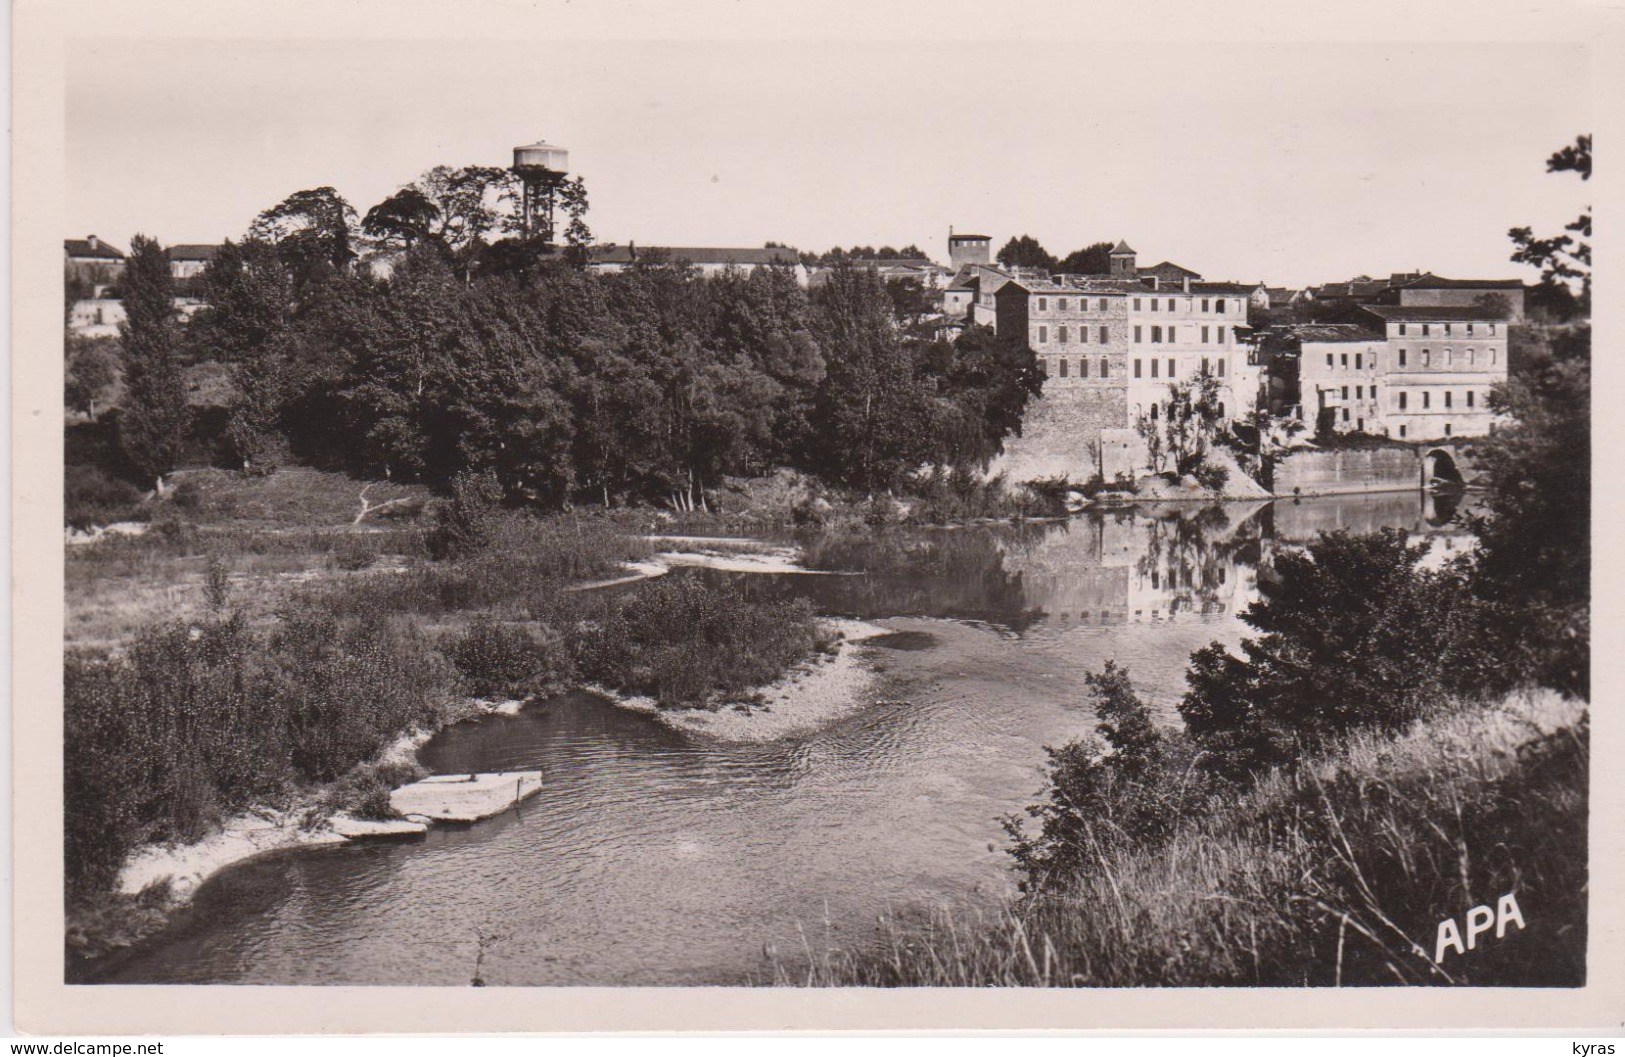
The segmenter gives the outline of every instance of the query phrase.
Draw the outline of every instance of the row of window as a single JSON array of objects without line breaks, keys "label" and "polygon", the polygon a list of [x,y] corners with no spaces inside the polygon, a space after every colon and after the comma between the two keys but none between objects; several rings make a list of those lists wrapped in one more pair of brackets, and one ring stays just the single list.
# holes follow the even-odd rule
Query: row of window
[{"label": "row of window", "polygon": [[[1453,392],[1446,389],[1443,393],[1443,409],[1451,409],[1455,406]],[[1465,407],[1472,410],[1477,406],[1475,390],[1468,390],[1465,394]],[[1425,410],[1431,410],[1431,391],[1424,391],[1420,393],[1421,398],[1420,409]],[[1398,395],[1398,410],[1404,411],[1409,409],[1408,393],[1402,390]]]},{"label": "row of window", "polygon": [[[1073,332],[1067,325],[1062,325],[1057,328],[1057,343],[1066,344],[1070,343]],[[1049,341],[1049,327],[1040,325],[1037,329],[1037,343],[1046,345]],[[1089,336],[1090,328],[1079,325],[1076,329],[1076,336],[1079,343],[1089,343]],[[1106,345],[1109,341],[1109,327],[1102,326],[1097,328],[1099,343]]]},{"label": "row of window", "polygon": [[[1209,299],[1205,298],[1200,300],[1200,311],[1205,313],[1211,311],[1223,314],[1227,311],[1225,299]],[[1166,311],[1176,311],[1176,298],[1149,298],[1149,311],[1157,312],[1161,303],[1166,300]],[[1142,298],[1133,298],[1132,303],[1133,312],[1142,312]],[[1186,311],[1192,310],[1194,299],[1187,298]]]},{"label": "row of window", "polygon": [[[1056,311],[1065,312],[1069,310],[1070,301],[1067,297],[1056,298]],[[1085,297],[1078,297],[1077,302],[1077,310],[1083,312],[1089,311],[1089,299]],[[1048,298],[1040,296],[1037,300],[1037,311],[1048,311]],[[1103,312],[1108,311],[1108,301],[1104,298],[1098,298],[1096,311]]]},{"label": "row of window", "polygon": [[[1397,432],[1397,436],[1401,439],[1406,439],[1408,431],[1406,424],[1399,424]],[[1443,428],[1443,436],[1448,437],[1453,436],[1453,423],[1445,422]],[[1344,407],[1341,414],[1341,421],[1348,424],[1351,420],[1349,409]],[[1356,430],[1364,432],[1365,423],[1363,417],[1354,420]]]},{"label": "row of window", "polygon": [[[1177,343],[1177,328],[1172,325],[1167,326],[1153,325],[1149,327],[1151,343]],[[1201,336],[1200,341],[1203,345],[1210,343],[1210,332],[1212,336],[1211,343],[1224,345],[1228,342],[1229,328],[1201,326],[1200,330]],[[1133,329],[1133,338],[1135,343],[1143,343],[1144,327],[1137,325]]]},{"label": "row of window", "polygon": [[[1219,358],[1215,361],[1210,361],[1209,357],[1202,357],[1201,362],[1201,368],[1200,373],[1204,376],[1214,372],[1219,377],[1224,377],[1226,372],[1224,358]],[[1161,361],[1154,357],[1149,360],[1150,378],[1158,378]],[[1168,378],[1177,378],[1176,367],[1176,360],[1170,356],[1166,361]],[[1135,358],[1133,369],[1133,377],[1142,378],[1142,362],[1141,358]],[[1216,371],[1212,368],[1216,362]]]},{"label": "row of window", "polygon": [[[1086,379],[1090,376],[1090,366],[1088,358],[1080,357],[1077,360],[1076,377]],[[1063,378],[1069,377],[1069,360],[1063,357],[1057,358],[1058,368],[1058,377]],[[1098,363],[1098,378],[1109,378],[1109,360],[1105,357],[1100,357]],[[1050,360],[1042,357],[1039,362],[1041,370],[1048,377]]]},{"label": "row of window", "polygon": [[[1447,348],[1443,350],[1443,366],[1456,366],[1456,350]],[[1423,348],[1420,352],[1420,366],[1431,367],[1433,358],[1431,350]],[[1470,348],[1465,351],[1465,366],[1476,366],[1478,362],[1476,350]],[[1406,349],[1400,348],[1398,352],[1398,367],[1407,367],[1408,358]],[[1497,365],[1497,350],[1492,348],[1487,350],[1487,366]]]},{"label": "row of window", "polygon": [[[1421,323],[1421,336],[1432,336],[1432,324]],[[1443,336],[1453,336],[1453,324],[1449,322],[1443,322]],[[1465,325],[1465,336],[1472,337],[1475,333],[1475,324],[1468,321]],[[1398,324],[1398,334],[1405,337],[1408,333],[1408,324],[1402,322]],[[1487,323],[1488,334],[1494,336],[1497,332],[1497,323]]]},{"label": "row of window", "polygon": [[[1177,311],[1176,298],[1137,298],[1132,298],[1132,309],[1136,312],[1144,311],[1143,303],[1148,301],[1150,312],[1167,311]],[[1200,302],[1200,311],[1206,313],[1211,311],[1221,314],[1227,313],[1227,300],[1202,298]],[[1055,310],[1063,313],[1070,310],[1072,302],[1068,297],[1059,297],[1055,299]],[[1050,297],[1037,297],[1035,310],[1048,313]],[[1089,297],[1078,297],[1076,301],[1077,312],[1089,312]],[[1103,312],[1108,311],[1108,299],[1099,297],[1096,301],[1096,311]],[[1196,299],[1186,298],[1186,310],[1191,311],[1195,306]]]},{"label": "row of window", "polygon": [[[1159,408],[1161,405],[1154,403],[1150,405],[1149,413],[1149,417],[1153,422],[1159,419]],[[1221,402],[1217,405],[1217,414],[1220,419],[1224,419],[1226,415],[1225,403]],[[1141,413],[1139,405],[1135,405],[1135,409],[1136,417],[1140,417]]]}]

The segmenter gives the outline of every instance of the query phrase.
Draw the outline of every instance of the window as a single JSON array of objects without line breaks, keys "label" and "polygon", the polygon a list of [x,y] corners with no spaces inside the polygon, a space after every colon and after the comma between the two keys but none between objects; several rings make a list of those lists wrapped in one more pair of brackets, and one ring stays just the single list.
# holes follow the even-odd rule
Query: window
[{"label": "window", "polygon": [[1430,350],[1424,349],[1422,352],[1421,366],[1425,367],[1429,366],[1431,358],[1430,354]]},{"label": "window", "polygon": [[1445,365],[1450,367],[1453,363],[1453,349],[1447,348],[1445,351]]},{"label": "window", "polygon": [[1430,324],[1424,323],[1422,326],[1422,336],[1430,336]]},{"label": "window", "polygon": [[1205,313],[1209,311],[1209,299],[1204,298],[1201,302],[1201,311]]},{"label": "window", "polygon": [[1405,349],[1400,349],[1398,352],[1398,366],[1405,368],[1407,360],[1407,354]]},{"label": "window", "polygon": [[1444,391],[1444,405],[1447,410],[1453,407],[1453,395],[1451,391]]},{"label": "window", "polygon": [[1348,367],[1348,355],[1347,352],[1340,354],[1340,365],[1343,369]]},{"label": "window", "polygon": [[1431,403],[1430,399],[1431,393],[1424,391],[1422,394],[1422,406],[1424,410],[1429,409]]},{"label": "window", "polygon": [[1101,357],[1099,375],[1102,378],[1109,378],[1109,363],[1106,357]]},{"label": "window", "polygon": [[1151,358],[1151,377],[1155,378],[1159,377],[1159,371],[1160,361],[1155,358]]},{"label": "window", "polygon": [[1177,341],[1176,334],[1176,328],[1173,326],[1168,326],[1168,335],[1167,340],[1172,343]]},{"label": "window", "polygon": [[1341,399],[1348,400],[1349,396],[1349,387],[1345,385],[1341,387]]},{"label": "window", "polygon": [[1334,354],[1329,352],[1326,355],[1326,367],[1331,369],[1334,365]]},{"label": "window", "polygon": [[1341,414],[1341,418],[1344,423],[1350,422],[1350,413],[1348,407],[1343,407]]},{"label": "window", "polygon": [[1402,390],[1399,396],[1399,409],[1402,411],[1407,409],[1408,401],[1408,393]]},{"label": "window", "polygon": [[1142,375],[1142,361],[1137,357],[1134,362],[1134,377],[1139,379]]},{"label": "window", "polygon": [[1355,353],[1355,368],[1358,370],[1363,368],[1363,353]]},{"label": "window", "polygon": [[1210,327],[1204,325],[1201,329],[1201,341],[1204,345],[1210,343]]},{"label": "window", "polygon": [[1226,310],[1226,303],[1224,299],[1218,299],[1216,303],[1216,312],[1223,314]]},{"label": "window", "polygon": [[1356,427],[1357,431],[1362,432],[1364,431],[1364,422],[1363,418],[1356,419]]},{"label": "window", "polygon": [[1096,310],[1103,312],[1107,310],[1107,303],[1106,299],[1102,298],[1098,300],[1098,309]]},{"label": "window", "polygon": [[1047,299],[1042,297],[1038,299],[1038,311],[1047,311]]},{"label": "window", "polygon": [[1356,399],[1364,399],[1364,386],[1356,386]]},{"label": "window", "polygon": [[1222,345],[1226,343],[1228,339],[1228,333],[1227,328],[1219,327],[1217,330],[1216,343]]},{"label": "window", "polygon": [[1401,439],[1405,438],[1407,434],[1407,427],[1402,423],[1398,428],[1398,434]]},{"label": "window", "polygon": [[1038,341],[1040,344],[1044,344],[1048,342],[1048,330],[1046,326],[1040,326],[1038,329]]},{"label": "window", "polygon": [[1066,344],[1069,342],[1068,327],[1064,325],[1058,327],[1058,342],[1061,344]]},{"label": "window", "polygon": [[1217,373],[1220,378],[1225,377],[1225,359],[1219,358],[1217,365]]},{"label": "window", "polygon": [[1175,360],[1170,357],[1167,361],[1167,375],[1170,379],[1176,377]]},{"label": "window", "polygon": [[1475,404],[1475,392],[1470,390],[1466,394],[1466,404],[1469,409],[1474,408]]},{"label": "window", "polygon": [[1450,336],[1452,333],[1452,324],[1447,321],[1444,325],[1444,332],[1445,336]]},{"label": "window", "polygon": [[1078,339],[1080,343],[1088,343],[1088,326],[1079,326]]},{"label": "window", "polygon": [[1404,323],[1398,323],[1398,334],[1404,337],[1407,333],[1407,325]]},{"label": "window", "polygon": [[1066,298],[1059,298],[1057,301],[1057,310],[1060,312],[1066,312],[1068,303]]},{"label": "window", "polygon": [[1162,339],[1162,327],[1159,325],[1153,325],[1151,328],[1151,339],[1152,343],[1161,343]]},{"label": "window", "polygon": [[1488,326],[1488,333],[1492,336],[1496,334],[1496,324],[1490,323]]},{"label": "window", "polygon": [[1169,298],[1167,301],[1167,311],[1174,311],[1176,306],[1175,298]]},{"label": "window", "polygon": [[[1225,404],[1221,401],[1218,406],[1218,416],[1222,419],[1226,417]],[[1223,574],[1221,568],[1220,573],[1221,583]]]},{"label": "window", "polygon": [[1378,390],[1376,385],[1372,385],[1370,388],[1370,396],[1373,401],[1376,401],[1378,394]]},{"label": "window", "polygon": [[1068,360],[1064,357],[1059,360],[1059,375],[1062,379],[1068,377]]},{"label": "window", "polygon": [[1089,375],[1089,365],[1086,357],[1080,357],[1078,363],[1078,376],[1081,378],[1087,378]]},{"label": "window", "polygon": [[1444,435],[1448,437],[1452,435],[1452,427],[1450,423],[1446,423],[1444,427]]},{"label": "window", "polygon": [[1201,374],[1206,377],[1210,372],[1210,361],[1208,357],[1203,357],[1201,361]]},{"label": "window", "polygon": [[1039,362],[1040,371],[1043,376],[1048,377],[1049,375],[1048,358],[1040,357],[1038,362]]},{"label": "window", "polygon": [[1137,312],[1141,310],[1141,298],[1133,298],[1133,309]]},{"label": "window", "polygon": [[1469,337],[1474,335],[1474,323],[1466,323],[1466,333]]},{"label": "window", "polygon": [[1496,362],[1497,354],[1496,350],[1492,349],[1489,352],[1489,364],[1493,366]]},{"label": "window", "polygon": [[1159,311],[1159,299],[1153,297],[1150,301],[1150,311],[1155,312]]},{"label": "window", "polygon": [[1142,340],[1142,327],[1137,324],[1134,328],[1134,341],[1139,344]]},{"label": "window", "polygon": [[1158,404],[1153,403],[1150,408],[1150,412],[1149,412],[1151,420],[1156,421],[1158,418]]},{"label": "window", "polygon": [[1476,357],[1475,349],[1467,349],[1467,362],[1469,366],[1475,365]]}]

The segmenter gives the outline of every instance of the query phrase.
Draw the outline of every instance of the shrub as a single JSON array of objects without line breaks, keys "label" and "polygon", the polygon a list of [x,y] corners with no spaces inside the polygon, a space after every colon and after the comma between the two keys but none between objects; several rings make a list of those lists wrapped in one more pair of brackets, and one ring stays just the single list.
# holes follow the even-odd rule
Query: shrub
[{"label": "shrub", "polygon": [[146,520],[143,494],[135,487],[95,466],[83,464],[65,465],[64,490],[64,519],[67,526],[81,531],[120,521]]},{"label": "shrub", "polygon": [[476,473],[465,471],[457,474],[452,483],[452,496],[435,507],[435,525],[426,535],[425,542],[429,553],[438,560],[458,559],[482,552],[491,545],[501,515],[500,506],[503,495],[501,486],[493,472]]},{"label": "shrub", "polygon": [[425,777],[428,771],[413,761],[386,761],[372,764],[363,764],[344,776],[329,792],[325,805],[331,812],[344,812],[357,818],[382,821],[398,818],[399,814],[390,803],[390,794],[395,789]]},{"label": "shrub", "polygon": [[1127,671],[1108,661],[1102,672],[1085,676],[1099,721],[1096,730],[1110,750],[1091,737],[1079,738],[1057,749],[1046,746],[1047,800],[1026,809],[1041,827],[1029,836],[1020,817],[1011,816],[1002,821],[1013,842],[1011,853],[1026,878],[1023,889],[1038,890],[1069,882],[1081,867],[1107,851],[1127,846],[1155,845],[1165,839],[1204,795],[1199,783],[1190,782],[1191,749],[1186,738],[1159,730],[1146,703],[1135,694]]},{"label": "shrub", "polygon": [[341,570],[354,572],[366,569],[376,563],[379,557],[379,551],[377,543],[367,535],[346,535],[332,548],[331,559],[334,567]]},{"label": "shrub", "polygon": [[584,627],[575,640],[575,662],[583,678],[620,691],[651,696],[663,707],[698,707],[711,705],[714,693],[734,693],[774,681],[794,664],[810,656],[822,638],[810,604],[802,599],[790,601],[754,601],[735,585],[711,586],[695,576],[674,573],[607,600],[604,613]]},{"label": "shrub", "polygon": [[501,624],[483,614],[449,645],[445,652],[463,678],[470,693],[482,697],[526,698],[543,692],[569,676],[570,655],[557,633],[546,627],[534,628]]},{"label": "shrub", "polygon": [[1193,476],[1197,483],[1206,489],[1217,492],[1221,492],[1229,481],[1229,469],[1222,464],[1204,460],[1193,472]]},{"label": "shrub", "polygon": [[1409,546],[1404,531],[1385,529],[1373,534],[1325,533],[1303,553],[1282,552],[1275,561],[1279,584],[1242,614],[1244,621],[1264,634],[1242,641],[1243,660],[1216,643],[1193,654],[1187,676],[1189,689],[1179,709],[1192,736],[1205,753],[1204,766],[1235,779],[1288,762],[1361,728],[1397,731],[1454,693],[1492,693],[1507,686],[1508,675],[1480,630],[1484,614],[1457,570],[1430,571],[1417,568],[1428,546]]}]

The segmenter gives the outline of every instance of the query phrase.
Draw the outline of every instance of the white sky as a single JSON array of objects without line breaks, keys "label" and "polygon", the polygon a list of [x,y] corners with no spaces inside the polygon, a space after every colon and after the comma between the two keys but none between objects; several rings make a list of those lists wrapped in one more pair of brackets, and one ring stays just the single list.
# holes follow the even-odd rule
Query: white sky
[{"label": "white sky", "polygon": [[1576,44],[1259,44],[1173,39],[1134,44],[1090,39],[1076,21],[1048,40],[872,40],[896,32],[889,24],[859,40],[474,41],[453,39],[238,40],[217,38],[77,39],[67,57],[67,237],[95,233],[123,247],[138,230],[171,244],[238,237],[256,213],[293,191],[331,183],[361,212],[433,164],[508,164],[512,146],[542,138],[567,147],[592,196],[590,222],[601,242],[756,246],[771,238],[803,248],[915,243],[945,261],[948,225],[1004,239],[1030,232],[1057,256],[1094,240],[1128,239],[1146,265],[1167,258],[1219,279],[1297,284],[1419,268],[1464,278],[1533,275],[1508,261],[1507,228],[1525,223],[1552,232],[1574,216],[1589,190],[1576,177],[1545,174],[1545,157],[1590,126],[1588,53]]}]

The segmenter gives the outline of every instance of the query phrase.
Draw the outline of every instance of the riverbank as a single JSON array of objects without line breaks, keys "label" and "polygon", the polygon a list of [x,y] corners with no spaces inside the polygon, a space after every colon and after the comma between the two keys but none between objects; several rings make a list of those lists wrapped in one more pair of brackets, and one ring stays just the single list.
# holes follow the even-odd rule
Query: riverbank
[{"label": "riverbank", "polygon": [[860,643],[889,633],[889,629],[873,622],[844,619],[821,620],[827,632],[839,637],[839,647],[834,654],[817,654],[797,665],[779,679],[746,695],[720,695],[710,708],[663,709],[650,697],[618,694],[603,688],[592,688],[623,708],[651,716],[673,729],[727,741],[764,742],[808,733],[873,704],[877,673],[859,656]]},{"label": "riverbank", "polygon": [[[1291,773],[1275,773],[1248,791],[1183,822],[1165,845],[1147,849],[1104,847],[1058,890],[1014,900],[992,915],[939,909],[920,918],[888,918],[875,944],[817,955],[811,965],[780,961],[773,983],[798,986],[1026,986],[1045,987],[1437,985],[1578,986],[1585,982],[1589,712],[1586,703],[1546,691],[1515,694],[1487,706],[1463,705],[1428,718],[1397,738],[1365,733]],[[1521,918],[1471,954],[1450,945],[1442,924],[1513,894]]]}]

